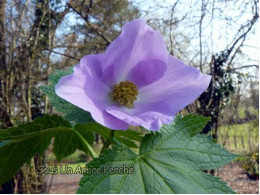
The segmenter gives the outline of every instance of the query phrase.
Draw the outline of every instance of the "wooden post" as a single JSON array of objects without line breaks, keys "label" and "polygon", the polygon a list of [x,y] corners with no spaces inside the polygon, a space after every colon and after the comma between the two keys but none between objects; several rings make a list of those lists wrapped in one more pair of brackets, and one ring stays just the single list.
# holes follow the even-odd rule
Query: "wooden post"
[{"label": "wooden post", "polygon": [[229,135],[227,133],[226,138],[226,142],[228,149],[230,146],[229,139]]},{"label": "wooden post", "polygon": [[234,138],[235,149],[237,149],[237,141],[236,136],[235,134],[233,138]]},{"label": "wooden post", "polygon": [[243,152],[245,148],[243,136],[241,136],[241,141],[243,150]]}]

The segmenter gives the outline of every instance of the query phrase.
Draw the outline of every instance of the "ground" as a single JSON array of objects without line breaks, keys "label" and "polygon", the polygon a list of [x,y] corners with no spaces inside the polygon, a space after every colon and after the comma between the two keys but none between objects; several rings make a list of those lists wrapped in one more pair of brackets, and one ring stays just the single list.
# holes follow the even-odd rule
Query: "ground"
[{"label": "ground", "polygon": [[259,181],[257,180],[253,180],[249,179],[245,173],[244,173],[242,168],[240,167],[238,163],[231,163],[219,169],[215,174],[223,180],[226,181],[229,186],[236,192],[240,194],[259,194]]},{"label": "ground", "polygon": [[[216,171],[216,175],[228,183],[229,186],[236,192],[240,194],[259,194],[259,181],[249,179],[243,171],[243,170],[239,165],[238,163],[231,163]],[[80,174],[77,174],[73,175],[54,175],[53,180],[49,193],[56,194],[73,194],[75,193],[78,186],[79,181],[82,176]],[[48,176],[48,180],[50,183],[51,176]]]}]

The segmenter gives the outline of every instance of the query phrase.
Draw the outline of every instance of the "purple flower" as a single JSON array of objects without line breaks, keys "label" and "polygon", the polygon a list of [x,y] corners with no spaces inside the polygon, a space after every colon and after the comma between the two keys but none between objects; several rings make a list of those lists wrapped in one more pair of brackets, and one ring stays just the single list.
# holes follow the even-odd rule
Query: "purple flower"
[{"label": "purple flower", "polygon": [[104,54],[92,55],[88,55],[82,58],[79,64],[74,67],[74,72],[70,75],[62,77],[56,86],[56,92],[60,97],[81,108],[91,113],[94,120],[103,125],[109,128],[114,129],[126,130],[129,125],[142,126],[150,130],[159,130],[163,124],[169,124],[173,122],[175,114],[192,102],[208,87],[211,77],[208,75],[203,75],[200,71],[193,67],[186,65],[175,57],[168,54],[166,46],[162,37],[158,31],[155,31],[147,25],[145,21],[141,19],[136,19],[124,25],[120,36],[111,43]]}]

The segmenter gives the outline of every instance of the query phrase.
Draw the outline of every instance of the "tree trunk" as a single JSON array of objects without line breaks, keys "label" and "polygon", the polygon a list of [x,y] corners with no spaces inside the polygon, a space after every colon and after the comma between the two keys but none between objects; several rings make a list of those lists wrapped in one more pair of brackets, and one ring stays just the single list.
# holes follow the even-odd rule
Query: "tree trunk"
[{"label": "tree trunk", "polygon": [[[4,90],[5,86],[4,75],[4,70],[6,70],[5,55],[5,24],[4,26],[5,20],[5,7],[6,1],[4,0],[0,0],[0,71],[0,85],[0,98],[2,101],[1,105],[0,106],[0,120],[1,118],[0,124],[0,128],[7,128],[11,126],[12,126],[12,124],[9,116],[7,112],[6,111],[6,106],[4,101],[4,97],[2,93],[2,92],[6,91]],[[13,193],[14,185],[14,179],[11,179],[0,187],[0,193],[7,194]]]},{"label": "tree trunk", "polygon": [[5,4],[6,4],[5,0],[0,0],[0,66],[1,64],[0,69],[4,68],[5,64],[5,46],[4,39],[5,41],[4,37],[5,33],[4,34],[5,30],[4,26],[5,18]]}]

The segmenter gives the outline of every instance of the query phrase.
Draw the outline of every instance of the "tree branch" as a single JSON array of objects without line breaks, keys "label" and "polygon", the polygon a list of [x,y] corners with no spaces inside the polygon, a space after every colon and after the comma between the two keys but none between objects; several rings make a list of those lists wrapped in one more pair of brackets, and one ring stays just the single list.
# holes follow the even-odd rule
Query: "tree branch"
[{"label": "tree branch", "polygon": [[69,58],[79,61],[81,60],[77,58],[64,53],[62,53],[52,50],[51,52],[56,54],[65,56],[65,57]]},{"label": "tree branch", "polygon": [[[88,19],[88,15],[85,16],[69,3],[67,3],[68,7],[70,8],[84,19],[88,26],[98,34],[106,43],[108,46],[111,42],[111,40],[105,36],[103,29],[102,29],[95,25],[90,23]],[[90,8],[89,10],[90,6],[92,6],[92,2],[89,6],[88,10],[89,12]]]},{"label": "tree branch", "polygon": [[252,64],[254,65],[246,65],[236,68],[232,68],[231,71],[236,70],[243,69],[244,68],[257,67],[255,68],[259,69],[259,65]]}]

